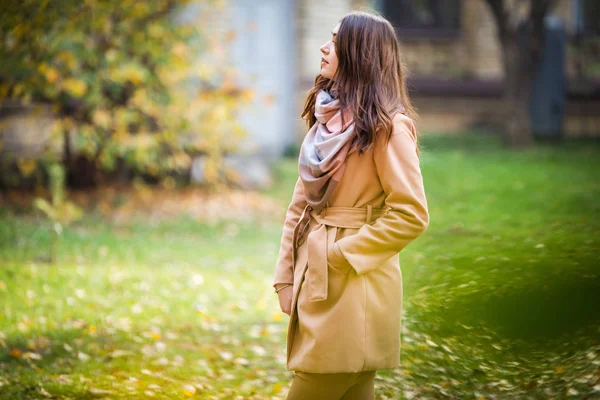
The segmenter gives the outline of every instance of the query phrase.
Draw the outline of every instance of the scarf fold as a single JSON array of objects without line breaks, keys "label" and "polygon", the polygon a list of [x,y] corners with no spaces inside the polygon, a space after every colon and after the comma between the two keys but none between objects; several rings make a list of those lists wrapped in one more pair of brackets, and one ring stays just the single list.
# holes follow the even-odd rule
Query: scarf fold
[{"label": "scarf fold", "polygon": [[343,174],[346,164],[346,157],[353,152],[350,148],[355,132],[354,120],[352,114],[347,107],[344,111],[344,122],[342,126],[342,114],[339,100],[333,98],[329,92],[322,90],[316,95],[315,110],[315,116],[317,120],[307,133],[300,148],[299,161],[299,174],[304,186],[307,202],[316,212],[320,212],[327,203]]}]

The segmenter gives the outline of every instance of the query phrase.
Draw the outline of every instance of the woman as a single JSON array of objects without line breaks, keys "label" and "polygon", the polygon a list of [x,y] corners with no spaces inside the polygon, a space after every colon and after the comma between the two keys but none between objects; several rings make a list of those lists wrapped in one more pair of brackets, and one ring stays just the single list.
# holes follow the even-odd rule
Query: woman
[{"label": "woman", "polygon": [[287,369],[296,371],[287,399],[374,399],[375,370],[399,367],[402,299],[402,281],[398,253],[427,229],[429,216],[420,168],[417,134],[411,115],[415,115],[408,98],[399,51],[399,44],[392,25],[381,16],[365,12],[353,12],[343,17],[332,32],[332,38],[320,48],[323,55],[320,73],[307,97],[303,114],[310,128],[302,144],[299,159],[299,175],[286,216],[273,285],[278,295],[282,311],[290,316],[287,339]]}]

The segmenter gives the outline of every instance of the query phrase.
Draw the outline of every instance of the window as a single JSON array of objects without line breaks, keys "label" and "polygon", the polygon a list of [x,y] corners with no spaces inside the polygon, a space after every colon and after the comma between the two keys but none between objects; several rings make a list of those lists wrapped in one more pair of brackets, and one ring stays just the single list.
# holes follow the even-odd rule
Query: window
[{"label": "window", "polygon": [[384,0],[380,3],[382,6],[382,12],[396,28],[401,37],[457,37],[460,31],[460,20],[461,0]]}]

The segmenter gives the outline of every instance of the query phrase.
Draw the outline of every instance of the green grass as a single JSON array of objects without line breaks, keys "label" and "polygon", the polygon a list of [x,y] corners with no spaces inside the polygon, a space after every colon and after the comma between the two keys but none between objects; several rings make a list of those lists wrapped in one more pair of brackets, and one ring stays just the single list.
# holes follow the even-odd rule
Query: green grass
[{"label": "green grass", "polygon": [[[224,221],[209,226],[187,217],[157,223],[139,221],[115,227],[94,213],[66,230],[58,248],[59,262],[55,267],[35,260],[46,255],[50,238],[45,223],[29,215],[14,215],[4,208],[0,216],[0,398],[232,398],[257,399],[284,398],[293,374],[284,368],[287,316],[281,313],[271,283],[283,222],[277,213],[248,222]],[[460,137],[423,137],[422,165],[431,218],[429,230],[400,254],[405,298],[401,369],[377,372],[377,399],[498,398],[600,398],[600,274],[599,245],[600,146],[593,142],[540,145],[526,151],[510,152],[502,150],[496,137],[468,135]],[[277,185],[265,193],[287,206],[297,174],[295,160],[286,159],[277,165]]]}]

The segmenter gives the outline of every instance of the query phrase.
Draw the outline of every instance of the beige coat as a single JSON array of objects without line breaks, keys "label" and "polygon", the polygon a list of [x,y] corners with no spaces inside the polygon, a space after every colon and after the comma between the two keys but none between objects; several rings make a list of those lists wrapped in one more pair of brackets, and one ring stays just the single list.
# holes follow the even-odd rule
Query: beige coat
[{"label": "beige coat", "polygon": [[301,179],[297,180],[292,199],[287,211],[273,285],[281,283],[293,283],[293,297],[287,337],[287,370],[323,373],[346,372],[395,368],[400,364],[400,337],[402,305],[402,278],[398,253],[427,229],[429,222],[429,215],[416,146],[416,130],[412,119],[399,112],[394,118],[394,131],[387,145],[381,140],[369,151],[360,156],[355,152],[348,157],[344,174],[325,209],[318,215],[306,205]]}]

